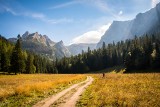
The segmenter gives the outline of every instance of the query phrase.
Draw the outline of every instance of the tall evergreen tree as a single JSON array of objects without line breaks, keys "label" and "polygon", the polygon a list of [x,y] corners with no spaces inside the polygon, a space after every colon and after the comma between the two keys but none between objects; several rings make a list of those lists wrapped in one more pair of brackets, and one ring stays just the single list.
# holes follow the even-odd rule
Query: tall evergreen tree
[{"label": "tall evergreen tree", "polygon": [[20,35],[18,35],[18,39],[16,43],[15,48],[13,50],[11,58],[11,71],[15,73],[15,74],[19,73],[23,73],[25,70],[25,62],[22,51],[21,46],[21,39]]}]

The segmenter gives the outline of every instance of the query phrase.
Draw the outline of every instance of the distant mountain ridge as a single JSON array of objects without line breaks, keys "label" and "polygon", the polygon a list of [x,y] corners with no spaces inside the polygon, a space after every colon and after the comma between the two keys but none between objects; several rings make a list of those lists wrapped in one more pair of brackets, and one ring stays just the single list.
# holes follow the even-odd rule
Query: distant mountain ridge
[{"label": "distant mountain ridge", "polygon": [[[57,42],[57,43],[53,41],[46,35],[42,35],[37,32],[33,33],[29,33],[27,30],[22,36],[22,48],[26,50],[40,54],[45,56],[51,59],[60,58],[61,58],[65,56],[67,57],[71,56],[71,53],[69,51],[63,43],[63,41]],[[12,42],[16,42],[16,38],[9,38],[8,40]]]},{"label": "distant mountain ridge", "polygon": [[[40,54],[47,57],[51,59],[61,58],[65,56],[68,57],[70,57],[72,55],[77,55],[83,52],[82,51],[82,50],[87,51],[87,50],[89,46],[91,50],[92,50],[96,48],[96,44],[91,44],[83,43],[77,44],[73,44],[69,46],[65,46],[62,40],[58,42],[55,42],[53,41],[46,35],[39,34],[38,32],[33,33],[29,33],[29,31],[26,31],[22,36],[22,48],[29,51]],[[17,39],[15,38],[9,38],[8,40],[15,43]]]},{"label": "distant mountain ridge", "polygon": [[91,50],[92,50],[96,49],[96,45],[98,44],[90,43],[80,43],[78,44],[73,44],[67,47],[72,54],[73,55],[77,55],[83,52],[82,51],[82,49],[85,53],[88,49],[89,46]]},{"label": "distant mountain ridge", "polygon": [[54,46],[55,44],[55,42],[54,42],[47,37],[49,36],[38,34],[38,32],[37,32],[30,34],[27,30],[22,36],[22,40],[25,41],[30,41],[43,44],[45,46]]},{"label": "distant mountain ridge", "polygon": [[148,11],[144,13],[139,13],[135,18],[135,19],[127,21],[113,21],[113,22],[109,28],[101,38],[97,45],[97,48],[102,47],[103,42],[105,42],[107,44],[114,42],[112,41],[116,42],[127,39],[133,38],[135,35],[138,36],[146,34],[151,34],[156,32],[160,32],[160,3],[158,3],[155,8],[153,8]]}]

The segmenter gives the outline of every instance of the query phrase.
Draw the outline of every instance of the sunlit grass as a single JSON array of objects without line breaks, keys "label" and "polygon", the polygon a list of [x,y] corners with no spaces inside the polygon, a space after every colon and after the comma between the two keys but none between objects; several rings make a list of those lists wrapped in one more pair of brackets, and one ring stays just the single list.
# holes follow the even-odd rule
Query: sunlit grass
[{"label": "sunlit grass", "polygon": [[111,106],[115,107],[119,106],[140,107],[159,107],[160,105],[160,74],[156,74],[152,73],[154,74],[106,74],[106,78],[102,78],[102,75],[94,75],[95,79],[95,80],[91,86],[90,85],[82,96],[80,100],[77,105],[77,106],[98,107],[106,107]]},{"label": "sunlit grass", "polygon": [[[24,104],[29,104],[48,96],[58,92],[62,90],[70,85],[79,81],[80,81],[84,80],[86,76],[84,75],[80,75],[66,74],[68,75],[62,74],[27,74],[23,74],[19,75],[0,75],[0,106],[17,106],[18,103],[18,106],[24,106]],[[19,100],[21,101],[17,101],[17,99]],[[26,100],[29,99],[28,101]]]}]

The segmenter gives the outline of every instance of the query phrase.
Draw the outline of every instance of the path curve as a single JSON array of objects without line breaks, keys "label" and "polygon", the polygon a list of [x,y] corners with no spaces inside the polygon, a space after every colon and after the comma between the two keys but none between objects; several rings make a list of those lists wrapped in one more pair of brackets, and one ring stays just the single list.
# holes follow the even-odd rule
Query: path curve
[{"label": "path curve", "polygon": [[86,87],[92,83],[93,79],[92,77],[88,76],[87,75],[87,79],[85,81],[75,84],[68,88],[52,96],[41,101],[34,105],[32,106],[35,107],[49,107],[51,105],[61,97],[67,93],[68,92],[82,84],[85,84],[78,88],[78,89],[74,94],[69,100],[69,101],[62,106],[67,107],[74,107],[76,103],[76,101],[78,101],[80,93],[81,95],[82,93],[85,89]]},{"label": "path curve", "polygon": [[75,107],[76,104],[80,97],[80,96],[85,90],[93,81],[93,78],[91,77],[89,77],[89,81],[84,85],[79,88],[78,89],[73,95],[74,96],[70,97],[70,99],[64,104],[59,107]]}]

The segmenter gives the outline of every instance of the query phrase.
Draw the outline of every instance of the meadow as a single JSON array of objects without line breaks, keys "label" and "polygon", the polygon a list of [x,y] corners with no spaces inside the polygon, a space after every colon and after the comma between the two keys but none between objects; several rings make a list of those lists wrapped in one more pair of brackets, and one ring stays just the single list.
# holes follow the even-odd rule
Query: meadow
[{"label": "meadow", "polygon": [[102,78],[102,74],[92,75],[95,79],[93,83],[87,89],[82,95],[76,106],[79,107],[116,107],[120,106],[125,107],[160,107],[160,74],[158,73],[152,73],[140,74],[136,73],[138,74],[106,74],[105,78]]},{"label": "meadow", "polygon": [[68,87],[73,84],[81,81],[85,79],[86,77],[85,75],[75,74],[77,75],[71,74],[31,74],[22,74],[18,75],[0,75],[0,107],[11,106],[9,107],[22,106],[30,106],[34,104],[38,101],[56,93]]}]

